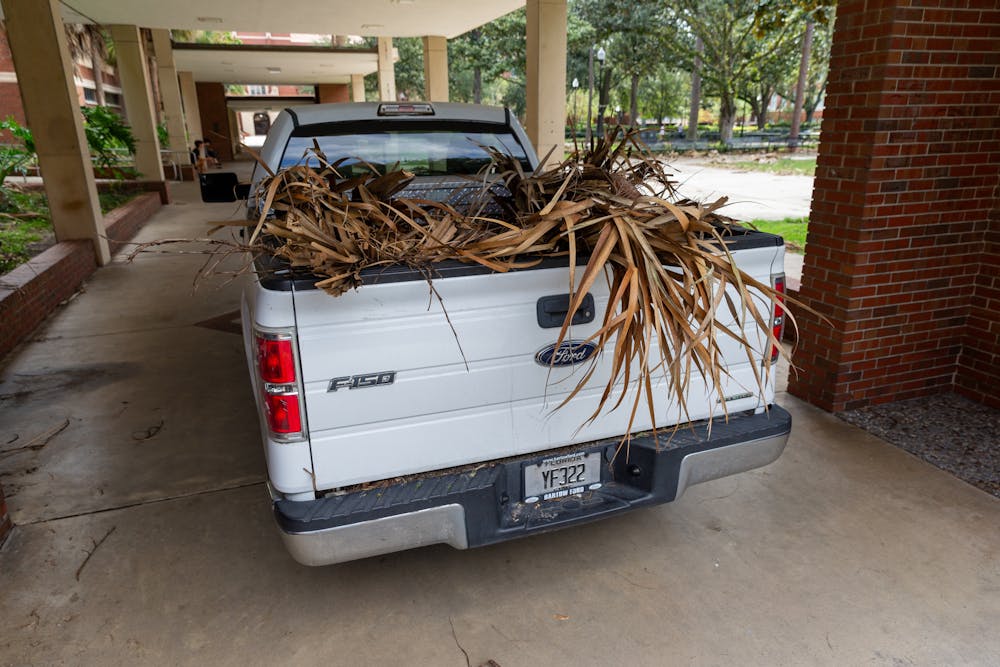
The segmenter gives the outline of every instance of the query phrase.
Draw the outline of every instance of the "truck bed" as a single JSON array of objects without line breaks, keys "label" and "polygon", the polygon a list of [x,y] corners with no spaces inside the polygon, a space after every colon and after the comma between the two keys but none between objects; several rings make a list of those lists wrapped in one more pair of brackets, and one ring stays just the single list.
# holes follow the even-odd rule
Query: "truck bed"
[{"label": "truck bed", "polygon": [[[568,293],[568,259],[550,258],[537,267],[500,274],[478,265],[449,262],[435,267],[434,287],[442,302],[432,295],[423,273],[404,267],[364,272],[362,287],[335,298],[314,288],[315,277],[300,273],[263,273],[258,290],[271,293],[258,302],[272,302],[283,293],[293,301],[299,358],[303,375],[308,444],[314,478],[288,470],[289,480],[273,479],[281,491],[327,490],[394,477],[544,451],[576,444],[623,436],[628,426],[631,391],[623,406],[581,427],[595,408],[608,378],[608,359],[598,354],[597,368],[586,389],[560,410],[553,410],[574,387],[588,364],[551,368],[536,361],[536,353],[555,342],[559,328],[541,328],[536,310],[539,298]],[[688,397],[689,415],[680,412],[676,398],[668,400],[663,382],[654,387],[657,426],[666,429],[680,421],[706,419],[723,413],[719,397],[727,397],[728,412],[759,411],[773,401],[773,382],[761,394],[755,379],[766,343],[749,316],[742,322],[748,339],[759,341],[753,365],[736,343],[721,339],[730,376],[720,388],[709,387],[694,373]],[[764,283],[781,270],[784,253],[780,237],[736,228],[726,242],[743,269]],[[607,281],[598,280],[592,291],[596,309],[594,321],[573,327],[570,338],[579,342],[596,331],[608,299]],[[332,379],[393,372],[393,383],[331,390]],[[633,433],[652,428],[645,406],[636,413]],[[760,299],[764,313],[770,306]]]}]

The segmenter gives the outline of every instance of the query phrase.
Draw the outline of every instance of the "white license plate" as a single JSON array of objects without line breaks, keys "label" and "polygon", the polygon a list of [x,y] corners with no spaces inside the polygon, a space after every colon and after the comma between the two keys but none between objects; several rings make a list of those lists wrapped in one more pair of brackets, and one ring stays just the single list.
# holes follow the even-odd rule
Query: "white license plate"
[{"label": "white license plate", "polygon": [[533,502],[542,499],[549,499],[581,493],[588,488],[599,488],[601,476],[600,471],[602,458],[600,452],[576,453],[547,459],[537,464],[526,466],[524,470],[524,496],[526,502]]}]

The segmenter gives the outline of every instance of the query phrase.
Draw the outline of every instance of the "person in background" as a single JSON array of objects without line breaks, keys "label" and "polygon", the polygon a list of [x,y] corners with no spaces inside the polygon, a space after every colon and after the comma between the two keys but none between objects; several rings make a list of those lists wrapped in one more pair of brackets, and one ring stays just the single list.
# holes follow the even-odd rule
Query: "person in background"
[{"label": "person in background", "polygon": [[204,150],[207,163],[207,165],[213,166],[217,168],[221,168],[221,162],[218,158],[217,154],[213,149],[211,140],[206,138],[202,140],[202,146]]}]

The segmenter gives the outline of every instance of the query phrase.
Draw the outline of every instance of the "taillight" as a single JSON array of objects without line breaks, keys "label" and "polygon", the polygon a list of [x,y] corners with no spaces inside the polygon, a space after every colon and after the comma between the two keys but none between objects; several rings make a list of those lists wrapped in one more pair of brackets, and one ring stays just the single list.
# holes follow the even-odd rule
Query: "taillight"
[{"label": "taillight", "polygon": [[778,345],[782,339],[784,322],[783,297],[785,290],[785,278],[783,274],[778,274],[772,277],[773,286],[778,295],[774,308],[772,324],[772,332],[776,343],[772,345],[771,356],[771,363],[777,362],[779,355],[779,350]]},{"label": "taillight", "polygon": [[270,428],[274,433],[286,435],[301,433],[301,422],[299,408],[298,396],[294,394],[271,394],[265,393],[265,407],[267,419]]},{"label": "taillight", "polygon": [[255,337],[257,355],[256,362],[257,372],[261,381],[263,411],[269,429],[277,440],[297,440],[302,438],[303,432],[301,407],[299,399],[300,391],[300,384],[297,379],[296,365],[292,333],[256,332]]},{"label": "taillight", "polygon": [[292,342],[290,338],[268,338],[258,333],[257,340],[258,356],[261,379],[266,383],[287,384],[295,382],[294,356],[292,349]]}]

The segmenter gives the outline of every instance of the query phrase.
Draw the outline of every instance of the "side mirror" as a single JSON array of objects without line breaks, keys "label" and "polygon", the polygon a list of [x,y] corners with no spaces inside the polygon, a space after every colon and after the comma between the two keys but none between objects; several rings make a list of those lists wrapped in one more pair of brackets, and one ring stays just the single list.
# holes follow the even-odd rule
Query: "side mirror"
[{"label": "side mirror", "polygon": [[240,183],[236,174],[231,172],[222,172],[220,173],[207,173],[199,174],[199,181],[202,201],[208,203],[227,203],[245,199],[250,194],[250,183]]}]

